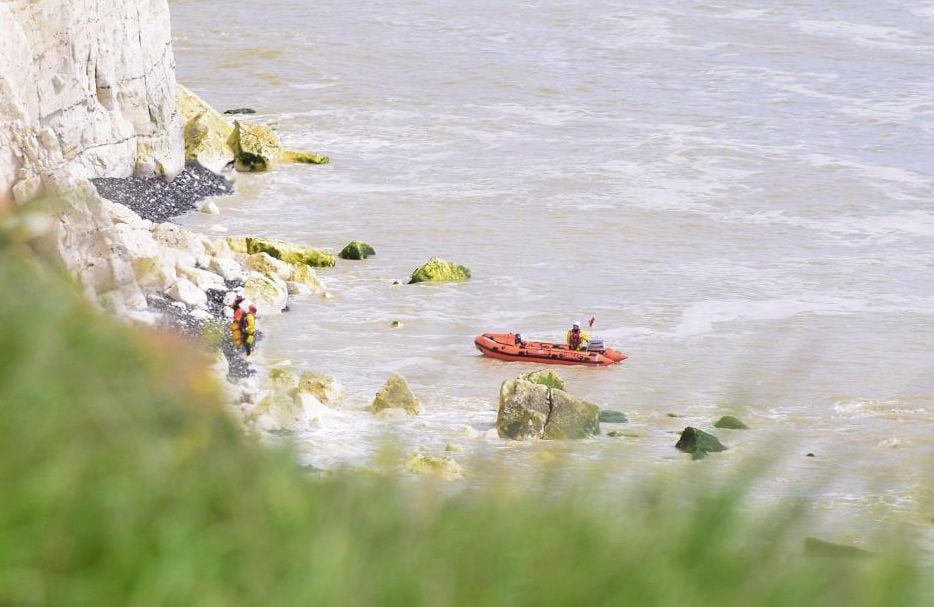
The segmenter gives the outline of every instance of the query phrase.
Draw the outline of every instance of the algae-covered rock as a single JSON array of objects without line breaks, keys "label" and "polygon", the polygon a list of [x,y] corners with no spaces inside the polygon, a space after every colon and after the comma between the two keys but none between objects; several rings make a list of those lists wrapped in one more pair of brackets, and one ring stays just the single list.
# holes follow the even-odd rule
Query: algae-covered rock
[{"label": "algae-covered rock", "polygon": [[184,121],[184,136],[186,159],[193,160],[215,172],[220,172],[223,167],[234,161],[234,155],[228,144],[228,140],[233,130],[233,125],[198,96],[184,86],[176,84],[176,105]]},{"label": "algae-covered rock", "polygon": [[310,288],[311,291],[320,291],[324,289],[324,284],[311,266],[303,264],[289,264],[292,268],[292,273],[289,281],[304,285]]},{"label": "algae-covered rock", "polygon": [[417,415],[420,411],[420,403],[413,395],[405,379],[400,375],[396,374],[392,374],[387,380],[383,387],[379,390],[370,407],[373,413],[378,413],[384,409],[395,408],[404,409],[409,415]]},{"label": "algae-covered rock", "polygon": [[433,257],[425,264],[413,272],[410,279],[409,284],[424,282],[449,282],[464,281],[470,279],[471,275],[470,270],[465,266],[444,260],[437,257]]},{"label": "algae-covered rock", "polygon": [[412,474],[435,477],[444,480],[457,480],[463,478],[463,473],[459,464],[449,456],[441,457],[419,454],[414,454],[408,458],[405,464],[405,469]]},{"label": "algae-covered rock", "polygon": [[236,170],[243,172],[255,172],[271,170],[277,166],[280,153],[279,141],[278,136],[270,126],[247,123],[237,120],[227,141],[227,145],[233,152]]},{"label": "algae-covered rock", "polygon": [[243,287],[243,294],[246,299],[256,304],[260,314],[276,314],[280,312],[286,307],[288,300],[288,288],[286,282],[274,274],[262,274],[251,271]]},{"label": "algae-covered rock", "polygon": [[321,402],[327,404],[333,404],[338,402],[345,397],[345,391],[343,387],[337,380],[330,376],[324,374],[311,372],[303,372],[298,381],[298,387],[299,391],[309,393],[315,396]]},{"label": "algae-covered rock", "polygon": [[546,424],[542,438],[555,440],[580,439],[599,434],[599,424],[600,408],[596,405],[559,389],[551,389],[551,413]]},{"label": "algae-covered rock", "polygon": [[541,438],[550,412],[550,387],[519,378],[505,381],[501,386],[496,424],[497,432],[500,437],[521,440]]},{"label": "algae-covered rock", "polygon": [[556,373],[550,370],[538,370],[521,375],[519,378],[532,383],[544,385],[551,388],[555,388],[561,390],[565,390],[565,383]]},{"label": "algae-covered rock", "polygon": [[704,458],[709,452],[720,452],[726,450],[726,447],[721,443],[717,437],[713,435],[692,427],[686,427],[683,431],[675,447],[681,451],[692,454],[692,459],[696,460]]},{"label": "algae-covered rock", "polygon": [[353,240],[342,249],[338,255],[341,259],[356,260],[361,260],[376,254],[375,250],[368,244],[359,240]]},{"label": "algae-covered rock", "polygon": [[331,267],[335,265],[335,259],[333,255],[314,249],[272,239],[246,237],[245,242],[246,252],[252,254],[263,252],[275,258],[291,264],[302,264],[317,267]]},{"label": "algae-covered rock", "polygon": [[496,426],[497,434],[502,438],[521,440],[540,438],[547,439],[577,439],[599,433],[599,407],[562,390],[564,384],[552,371],[540,371],[522,375],[513,380],[505,380],[501,386]]},{"label": "algae-covered rock", "polygon": [[748,426],[740,420],[733,416],[727,415],[722,417],[714,423],[714,427],[722,429],[733,429],[735,430],[748,429]]},{"label": "algae-covered rock", "polygon": [[308,151],[289,149],[285,148],[280,150],[280,154],[279,158],[281,162],[286,163],[323,164],[327,164],[331,161],[328,156]]},{"label": "algae-covered rock", "polygon": [[285,280],[290,280],[293,273],[293,267],[292,265],[277,259],[266,253],[262,252],[247,256],[243,266],[250,270],[265,274],[274,274]]},{"label": "algae-covered rock", "polygon": [[270,385],[277,389],[285,391],[298,387],[299,383],[299,379],[295,372],[290,369],[282,367],[273,367],[269,372],[268,377]]},{"label": "algae-covered rock", "polygon": [[628,418],[624,413],[613,410],[604,410],[600,412],[599,421],[602,423],[628,423]]}]

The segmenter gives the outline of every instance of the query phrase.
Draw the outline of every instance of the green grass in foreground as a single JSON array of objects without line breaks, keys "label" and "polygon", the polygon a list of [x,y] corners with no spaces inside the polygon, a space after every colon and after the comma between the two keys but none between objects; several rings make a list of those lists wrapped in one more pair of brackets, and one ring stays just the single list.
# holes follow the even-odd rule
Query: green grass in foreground
[{"label": "green grass in foreground", "polygon": [[290,453],[263,449],[242,439],[239,429],[221,414],[211,384],[192,368],[198,357],[168,338],[131,330],[94,314],[61,281],[40,275],[12,253],[0,252],[0,281],[8,293],[0,321],[0,605],[431,605],[652,605],[703,606],[923,605],[919,563],[908,545],[891,545],[875,557],[835,559],[802,556],[798,511],[791,506],[753,519],[741,514],[745,482],[714,490],[697,478],[680,486],[658,482],[610,495],[588,488],[554,495],[545,483],[537,490],[474,490],[452,496],[378,475],[346,474],[323,480],[310,479],[298,470]]}]

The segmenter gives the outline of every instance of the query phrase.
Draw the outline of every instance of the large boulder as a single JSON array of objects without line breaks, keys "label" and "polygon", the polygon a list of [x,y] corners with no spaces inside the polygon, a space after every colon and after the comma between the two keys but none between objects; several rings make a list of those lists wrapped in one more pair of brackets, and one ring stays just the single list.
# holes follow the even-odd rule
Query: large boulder
[{"label": "large boulder", "polygon": [[420,411],[420,403],[413,395],[405,379],[400,375],[396,374],[392,374],[387,380],[383,387],[379,390],[371,405],[370,409],[374,413],[378,413],[386,409],[395,408],[404,409],[409,415],[417,415]]},{"label": "large boulder", "polygon": [[506,380],[501,386],[499,407],[496,426],[499,437],[517,440],[537,439],[576,439],[599,434],[600,407],[563,391],[564,382],[552,371],[540,371],[523,375],[513,380]]},{"label": "large boulder", "polygon": [[184,278],[178,278],[176,282],[167,289],[166,294],[174,300],[193,306],[203,307],[207,305],[207,296],[205,292],[201,290],[192,282]]},{"label": "large boulder", "polygon": [[296,245],[273,239],[246,237],[245,242],[245,252],[250,254],[265,253],[284,262],[297,265],[301,264],[316,267],[331,267],[335,265],[335,259],[333,255],[307,247]]},{"label": "large boulder", "polygon": [[409,284],[424,282],[448,282],[465,281],[471,278],[470,270],[465,266],[444,260],[437,257],[432,257],[428,262],[413,272],[410,279]]},{"label": "large boulder", "polygon": [[340,258],[350,260],[360,260],[365,259],[370,256],[374,256],[376,253],[372,246],[360,240],[353,240],[342,249],[338,255]]},{"label": "large boulder", "polygon": [[599,422],[600,408],[596,405],[559,389],[551,389],[551,413],[546,424],[542,438],[559,440],[568,439],[579,439],[599,434]]},{"label": "large boulder", "polygon": [[263,274],[256,272],[250,272],[243,286],[243,294],[246,299],[256,304],[260,314],[278,314],[285,308],[288,302],[288,286],[281,278],[274,274]]},{"label": "large boulder", "polygon": [[227,142],[234,155],[236,170],[243,172],[260,172],[274,169],[277,165],[280,153],[280,149],[278,136],[270,126],[248,123],[237,120]]},{"label": "large boulder", "polygon": [[683,431],[675,447],[684,452],[691,454],[693,460],[703,459],[709,452],[720,452],[726,450],[726,447],[721,443],[717,437],[713,435],[693,427],[686,427]]},{"label": "large boulder", "polygon": [[505,380],[501,386],[496,426],[499,437],[517,440],[524,440],[543,437],[545,427],[551,408],[550,393],[551,389],[544,385],[531,382],[521,379]]},{"label": "large boulder", "polygon": [[228,145],[228,141],[233,131],[233,126],[223,116],[190,90],[178,83],[176,90],[176,105],[185,123],[184,129],[185,154],[187,159],[196,161],[205,167],[217,173],[234,160],[234,154]]}]

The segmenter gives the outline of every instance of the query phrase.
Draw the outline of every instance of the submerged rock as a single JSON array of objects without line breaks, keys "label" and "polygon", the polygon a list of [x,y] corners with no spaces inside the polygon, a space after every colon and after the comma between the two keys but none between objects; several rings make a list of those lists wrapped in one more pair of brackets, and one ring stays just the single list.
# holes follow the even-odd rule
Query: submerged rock
[{"label": "submerged rock", "polygon": [[628,423],[628,418],[624,413],[613,410],[603,410],[600,412],[599,421],[602,423]]},{"label": "submerged rock", "polygon": [[409,284],[424,282],[450,282],[465,281],[471,278],[470,270],[465,266],[444,260],[437,257],[432,257],[428,262],[413,272],[410,279]]},{"label": "submerged rock", "polygon": [[372,246],[360,240],[353,240],[342,249],[338,255],[340,258],[350,260],[362,260],[367,258],[367,257],[376,255],[376,253]]},{"label": "submerged rock", "polygon": [[500,401],[496,424],[496,430],[499,437],[517,440],[537,439],[571,439],[582,438],[599,433],[599,407],[564,391],[564,382],[552,371],[536,371],[502,383],[500,393]]},{"label": "submerged rock", "polygon": [[234,155],[235,168],[242,172],[260,172],[274,169],[278,164],[280,150],[278,136],[270,126],[248,123],[237,120],[229,137],[227,143]]},{"label": "submerged rock", "polygon": [[723,416],[714,423],[714,427],[722,429],[732,429],[737,430],[750,428],[747,425],[737,418],[733,416],[727,415],[728,416]]},{"label": "submerged rock", "polygon": [[396,374],[392,374],[387,380],[383,387],[379,390],[371,405],[370,409],[374,413],[378,413],[384,409],[395,408],[399,408],[404,410],[411,415],[417,415],[420,411],[420,403],[413,395],[405,379],[400,375]]},{"label": "submerged rock", "polygon": [[322,164],[327,164],[331,161],[328,156],[308,151],[289,149],[282,149],[280,152],[279,160],[284,163]]},{"label": "submerged rock", "polygon": [[459,464],[453,459],[447,456],[441,457],[418,454],[414,454],[408,458],[405,464],[405,469],[412,474],[435,477],[444,480],[457,480],[463,478],[463,473]]},{"label": "submerged rock", "polygon": [[[318,250],[273,239],[247,237],[244,242],[245,252],[252,254],[259,253],[266,253],[275,258],[291,264],[302,264],[315,267],[331,267],[335,265],[335,259],[333,255]],[[231,242],[231,249],[236,245]]]},{"label": "submerged rock", "polygon": [[234,109],[229,109],[224,111],[223,114],[228,115],[241,115],[254,114],[257,112],[251,108],[236,108]]},{"label": "submerged rock", "polygon": [[692,427],[686,427],[683,431],[675,447],[684,452],[691,454],[693,460],[703,459],[709,452],[720,452],[726,450],[726,447],[721,443],[717,437],[713,435]]},{"label": "submerged rock", "polygon": [[857,558],[863,558],[871,556],[875,556],[875,553],[853,546],[830,542],[813,537],[806,537],[804,541],[804,554],[811,556]]}]

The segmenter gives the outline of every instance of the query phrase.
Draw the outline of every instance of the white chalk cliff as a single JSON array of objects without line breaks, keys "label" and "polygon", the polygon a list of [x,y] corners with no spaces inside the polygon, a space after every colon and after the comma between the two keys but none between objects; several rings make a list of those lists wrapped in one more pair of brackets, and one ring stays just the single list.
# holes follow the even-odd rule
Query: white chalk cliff
[{"label": "white chalk cliff", "polygon": [[12,201],[24,202],[43,192],[58,192],[66,184],[97,176],[123,177],[135,174],[175,175],[185,163],[181,122],[175,106],[175,77],[168,4],[166,0],[0,0],[0,210]]}]

